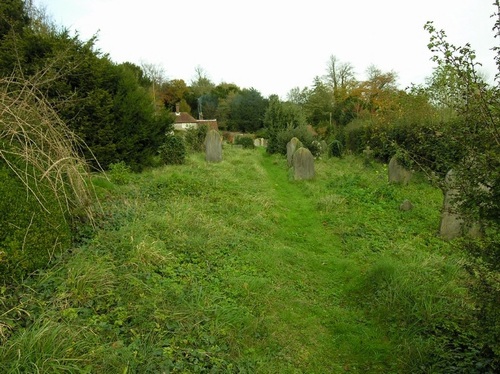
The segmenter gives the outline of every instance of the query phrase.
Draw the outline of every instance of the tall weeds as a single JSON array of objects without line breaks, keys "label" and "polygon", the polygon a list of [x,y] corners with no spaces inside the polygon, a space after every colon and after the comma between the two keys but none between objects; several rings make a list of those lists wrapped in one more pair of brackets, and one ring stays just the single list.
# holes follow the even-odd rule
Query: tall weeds
[{"label": "tall weeds", "polygon": [[91,221],[93,217],[91,201],[91,192],[88,175],[89,171],[84,159],[79,156],[78,150],[84,146],[82,141],[69,129],[49,103],[41,90],[44,72],[40,72],[31,78],[18,77],[14,76],[0,79],[0,158],[15,174],[24,184],[28,193],[33,194],[45,211],[50,211],[53,207],[47,206],[46,201],[40,189],[41,185],[48,186],[55,196],[59,204],[59,208],[64,212],[83,214]]}]

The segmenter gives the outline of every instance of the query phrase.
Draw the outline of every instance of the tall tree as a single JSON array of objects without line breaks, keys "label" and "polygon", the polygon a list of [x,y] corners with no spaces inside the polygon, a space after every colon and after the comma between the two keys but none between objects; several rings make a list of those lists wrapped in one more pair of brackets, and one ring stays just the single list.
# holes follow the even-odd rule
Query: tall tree
[{"label": "tall tree", "polygon": [[170,112],[174,111],[177,103],[180,103],[180,110],[184,112],[191,112],[191,108],[187,102],[188,92],[189,94],[189,89],[187,85],[184,80],[180,79],[174,79],[164,83],[161,88],[161,93],[164,105]]},{"label": "tall tree", "polygon": [[231,110],[229,124],[230,129],[233,130],[245,132],[253,132],[263,127],[263,121],[265,112],[267,105],[267,101],[262,96],[260,92],[253,88],[248,89],[244,89],[234,97],[234,98],[231,102]]},{"label": "tall tree", "polygon": [[287,101],[303,106],[306,104],[309,99],[310,92],[308,88],[306,87],[301,90],[300,87],[293,87],[287,94]]},{"label": "tall tree", "polygon": [[355,77],[354,68],[351,63],[339,61],[335,55],[331,55],[328,61],[327,68],[327,72],[324,78],[326,82],[332,90],[335,96],[341,95],[341,91],[346,90],[356,82]]},{"label": "tall tree", "polygon": [[142,62],[141,67],[143,71],[145,76],[150,80],[151,84],[151,89],[152,93],[153,101],[155,108],[159,108],[161,105],[161,98],[158,91],[159,91],[163,83],[167,80],[165,70],[160,64],[156,64],[147,62]]}]

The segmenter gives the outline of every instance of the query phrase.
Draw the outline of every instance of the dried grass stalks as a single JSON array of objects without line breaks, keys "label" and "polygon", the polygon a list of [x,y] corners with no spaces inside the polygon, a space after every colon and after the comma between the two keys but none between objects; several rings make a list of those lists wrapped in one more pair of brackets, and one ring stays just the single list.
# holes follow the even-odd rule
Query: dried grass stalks
[{"label": "dried grass stalks", "polygon": [[89,170],[85,161],[77,152],[84,144],[66,125],[61,119],[38,88],[37,79],[27,80],[23,78],[0,78],[0,157],[25,185],[28,193],[33,194],[44,209],[49,212],[53,207],[46,206],[46,201],[41,191],[41,185],[48,186],[59,202],[59,208],[74,215],[75,210],[84,215],[93,223],[92,194],[92,189],[90,185]]}]

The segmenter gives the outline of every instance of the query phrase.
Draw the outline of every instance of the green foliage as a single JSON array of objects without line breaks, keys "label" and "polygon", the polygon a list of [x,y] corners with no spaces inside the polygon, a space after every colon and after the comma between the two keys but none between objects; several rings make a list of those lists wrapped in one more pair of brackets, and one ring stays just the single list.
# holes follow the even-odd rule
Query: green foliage
[{"label": "green foliage", "polygon": [[343,153],[343,146],[341,141],[336,139],[335,139],[330,143],[328,151],[329,156],[336,157],[342,157]]},{"label": "green foliage", "polygon": [[119,185],[123,185],[129,183],[131,179],[131,169],[125,162],[121,161],[120,162],[109,165],[108,173],[107,174],[112,182]]},{"label": "green foliage", "polygon": [[[46,267],[48,263],[67,249],[71,242],[71,232],[67,219],[62,212],[52,190],[45,183],[40,183],[35,187],[34,183],[29,187],[37,189],[37,198],[24,185],[3,162],[0,162],[0,283],[8,282],[14,279],[21,279],[36,270]],[[43,204],[51,210],[45,210],[37,199],[38,198],[43,200]]]},{"label": "green foliage", "polygon": [[295,136],[309,146],[312,141],[312,136],[307,133],[305,116],[299,106],[295,104],[287,102],[283,103],[279,99],[275,94],[270,97],[269,105],[265,113],[264,124],[267,131],[268,144],[267,148],[267,152],[271,154],[275,153],[286,154],[286,145],[290,139]]},{"label": "green foliage", "polygon": [[9,345],[0,350],[0,370],[4,373],[22,373],[26,372],[49,373],[61,373],[65,372],[78,373],[88,373],[89,369],[84,358],[92,347],[89,343],[93,339],[90,331],[63,323],[41,320],[30,326],[20,335],[12,338]]},{"label": "green foliage", "polygon": [[22,29],[29,24],[29,19],[25,8],[27,4],[22,0],[4,0],[0,5],[0,40],[4,38],[7,34],[11,33],[20,33],[24,30]]},{"label": "green foliage", "polygon": [[[124,161],[135,170],[140,170],[149,163],[163,141],[164,134],[170,129],[173,120],[167,111],[157,109],[144,77],[139,67],[129,63],[118,65],[94,48],[95,37],[85,42],[79,40],[78,36],[70,36],[69,31],[64,29],[60,30],[54,26],[36,27],[33,22],[30,27],[26,27],[21,34],[10,35],[0,47],[0,72],[9,77],[14,71],[18,76],[35,77],[40,91],[44,93],[65,123],[86,143],[90,150],[81,150],[86,158],[96,166],[107,168],[109,164]],[[36,22],[43,23],[43,19]]]},{"label": "green foliage", "polygon": [[[301,127],[291,128],[287,128],[279,131],[276,135],[272,142],[270,137],[267,150],[268,154],[272,152],[286,155],[286,146],[289,141],[294,137],[298,138],[301,142],[304,147],[306,148],[315,150],[317,156],[320,150],[317,146],[313,145],[314,139],[313,135],[308,131],[307,127],[303,126]],[[270,150],[271,144],[272,146]]]},{"label": "green foliage", "polygon": [[253,140],[253,138],[248,136],[237,136],[235,140],[235,144],[244,146],[243,147],[243,148],[248,149],[254,149],[255,147]]},{"label": "green foliage", "polygon": [[234,131],[239,131],[252,133],[263,127],[264,114],[266,110],[267,104],[266,100],[262,96],[259,91],[253,89],[244,89],[240,92],[236,94],[230,104],[230,109],[229,128]]},{"label": "green foliage", "polygon": [[190,128],[186,130],[185,135],[185,142],[188,149],[192,152],[204,152],[204,143],[208,130],[208,126],[200,126],[196,128]]},{"label": "green foliage", "polygon": [[184,164],[187,152],[185,143],[184,138],[180,135],[173,135],[169,134],[166,137],[164,144],[160,147],[159,152],[162,161],[166,164]]},{"label": "green foliage", "polygon": [[389,125],[385,125],[372,121],[347,129],[345,139],[346,149],[360,155],[366,147],[370,147],[373,157],[386,163],[397,153],[401,156],[400,160],[405,162],[406,167],[427,171],[429,175],[433,174],[441,178],[464,157],[464,149],[454,136],[456,127],[462,125],[458,119],[448,123],[420,122],[414,123],[405,118],[395,121]]},{"label": "green foliage", "polygon": [[[368,169],[354,156],[326,159],[316,164],[317,180],[299,185],[288,181],[283,157],[231,147],[225,155],[227,161],[214,168],[200,155],[191,155],[189,164],[173,168],[152,169],[140,174],[127,174],[128,184],[112,186],[98,175],[94,183],[104,195],[103,212],[93,237],[59,260],[52,269],[44,269],[15,289],[0,289],[0,302],[8,307],[0,322],[0,371],[12,374],[33,364],[52,372],[85,370],[89,372],[343,372],[348,364],[351,370],[374,373],[431,371],[438,363],[445,373],[456,360],[438,361],[434,357],[454,354],[441,330],[461,329],[460,343],[467,340],[471,310],[474,306],[463,286],[471,279],[460,270],[461,257],[449,244],[434,237],[442,196],[440,191],[422,182],[402,188],[387,184],[385,167],[377,163]],[[404,197],[410,199],[416,208],[403,213],[396,208]]]}]

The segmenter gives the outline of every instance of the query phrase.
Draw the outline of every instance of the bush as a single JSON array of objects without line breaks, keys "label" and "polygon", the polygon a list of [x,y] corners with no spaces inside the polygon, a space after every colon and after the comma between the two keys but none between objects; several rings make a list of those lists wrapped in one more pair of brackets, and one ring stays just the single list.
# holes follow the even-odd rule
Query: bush
[{"label": "bush", "polygon": [[208,126],[201,126],[197,128],[190,128],[186,131],[184,139],[185,139],[185,143],[188,149],[193,152],[204,152],[204,143],[208,130]]},{"label": "bush", "polygon": [[328,151],[329,155],[329,156],[334,157],[338,157],[338,158],[342,157],[343,151],[343,146],[341,142],[341,141],[335,139],[330,143]]},{"label": "bush", "polygon": [[402,122],[384,126],[374,123],[368,123],[363,126],[346,131],[346,149],[360,155],[367,146],[373,151],[373,157],[387,163],[394,154],[399,153],[401,161],[408,167],[431,170],[443,177],[463,156],[463,151],[453,135],[453,129],[456,125],[455,123],[441,124],[428,123],[420,124]]},{"label": "bush", "polygon": [[187,154],[185,142],[183,137],[179,135],[167,135],[165,143],[161,146],[159,150],[160,156],[162,160],[165,164],[182,164],[185,162],[186,154]]},{"label": "bush", "polygon": [[127,184],[130,180],[131,168],[122,161],[117,163],[111,164],[109,166],[109,170],[108,174],[112,182],[116,184],[121,185]]},{"label": "bush", "polygon": [[285,155],[287,151],[286,150],[286,146],[289,141],[294,137],[298,138],[302,143],[304,147],[309,149],[316,148],[312,145],[314,138],[312,134],[308,132],[307,127],[301,126],[302,127],[290,128],[284,129],[278,132],[276,138],[270,138],[268,143],[267,152],[270,153],[277,153]]},{"label": "bush", "polygon": [[[4,283],[13,278],[20,279],[37,269],[45,267],[53,257],[63,252],[71,243],[71,229],[54,196],[53,192],[46,186],[38,184],[37,188],[38,194],[36,199],[32,193],[28,193],[24,185],[4,163],[0,163],[0,283]],[[44,205],[49,211],[45,210],[37,199],[42,198]]]},{"label": "bush", "polygon": [[244,146],[243,147],[243,148],[248,149],[254,149],[255,147],[254,143],[252,138],[247,136],[238,136],[235,141],[235,144]]}]

